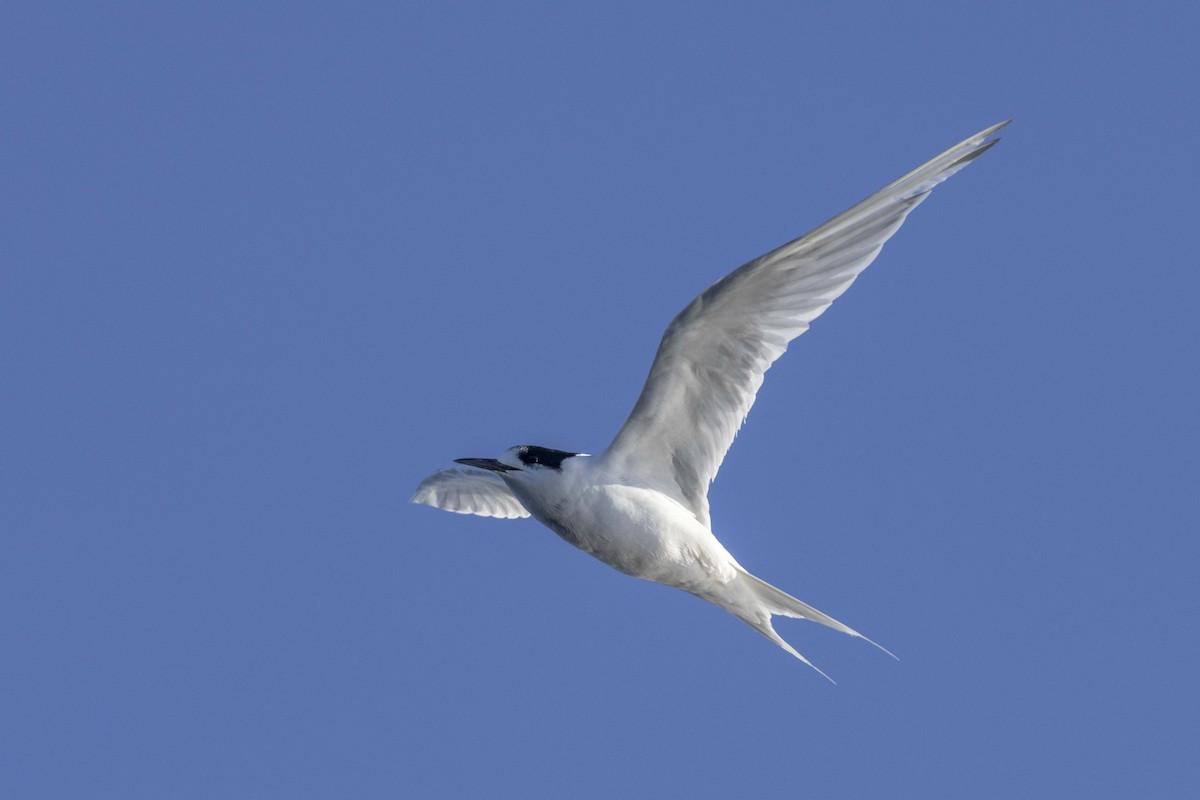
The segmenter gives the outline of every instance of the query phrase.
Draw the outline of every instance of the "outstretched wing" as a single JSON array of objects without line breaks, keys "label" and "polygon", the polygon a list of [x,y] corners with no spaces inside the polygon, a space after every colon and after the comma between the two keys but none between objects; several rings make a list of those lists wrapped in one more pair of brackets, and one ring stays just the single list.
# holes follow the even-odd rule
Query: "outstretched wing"
[{"label": "outstretched wing", "polygon": [[460,466],[442,470],[424,478],[409,502],[427,505],[452,512],[510,519],[528,517],[529,513],[496,473],[467,466]]},{"label": "outstretched wing", "polygon": [[665,332],[644,388],[631,414],[603,456],[625,473],[637,476],[686,505],[701,523],[709,525],[707,490],[753,402],[767,369],[862,272],[912,211],[936,186],[1000,140],[987,138],[1008,122],[983,130],[805,235],[742,266],[711,286],[675,317]]}]

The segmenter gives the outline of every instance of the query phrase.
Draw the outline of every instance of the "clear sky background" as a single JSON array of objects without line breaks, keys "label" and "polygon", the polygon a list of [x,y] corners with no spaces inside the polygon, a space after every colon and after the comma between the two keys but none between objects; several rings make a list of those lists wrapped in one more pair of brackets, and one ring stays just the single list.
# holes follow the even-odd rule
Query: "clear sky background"
[{"label": "clear sky background", "polygon": [[[649,797],[1192,797],[1197,783],[1197,535],[1200,530],[1200,281],[1196,254],[1200,14],[1193,3],[983,3],[6,4],[0,24],[0,794],[6,798]],[[535,523],[457,516],[406,503],[419,479],[458,456],[492,456],[519,442],[597,453],[632,408],[665,323],[706,285],[750,258],[803,232],[979,129],[1012,116],[1002,143],[932,194],[852,289],[775,366],[712,491],[715,531],[747,568],[894,649],[901,661],[808,622],[780,620],[779,631],[840,683],[831,685],[727,614],[682,593],[627,578],[574,550]]]}]

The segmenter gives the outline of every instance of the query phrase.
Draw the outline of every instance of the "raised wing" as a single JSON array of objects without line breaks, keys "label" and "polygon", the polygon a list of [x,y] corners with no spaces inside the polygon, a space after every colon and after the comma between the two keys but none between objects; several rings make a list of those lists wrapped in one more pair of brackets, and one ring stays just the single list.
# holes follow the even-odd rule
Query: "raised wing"
[{"label": "raised wing", "polygon": [[664,334],[649,375],[633,411],[603,456],[624,474],[633,475],[680,501],[706,526],[710,524],[706,491],[751,407],[767,369],[796,337],[853,283],[912,211],[936,186],[1000,140],[987,138],[1008,122],[981,131],[805,235],[746,264],[712,285],[674,318]]},{"label": "raised wing", "polygon": [[510,519],[528,517],[529,513],[496,473],[467,466],[460,466],[442,470],[426,477],[420,484],[409,502],[427,505],[452,512]]}]

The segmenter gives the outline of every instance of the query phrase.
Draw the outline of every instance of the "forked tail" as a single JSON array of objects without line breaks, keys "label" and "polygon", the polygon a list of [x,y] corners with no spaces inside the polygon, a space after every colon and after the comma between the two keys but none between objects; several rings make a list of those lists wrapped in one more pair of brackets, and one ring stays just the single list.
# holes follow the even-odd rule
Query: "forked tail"
[{"label": "forked tail", "polygon": [[846,625],[747,572],[741,571],[735,581],[755,598],[758,609],[729,609],[750,626],[832,682],[830,677],[792,647],[776,633],[771,623],[771,616],[779,615],[813,621],[868,642],[895,659],[895,655],[885,648]]}]

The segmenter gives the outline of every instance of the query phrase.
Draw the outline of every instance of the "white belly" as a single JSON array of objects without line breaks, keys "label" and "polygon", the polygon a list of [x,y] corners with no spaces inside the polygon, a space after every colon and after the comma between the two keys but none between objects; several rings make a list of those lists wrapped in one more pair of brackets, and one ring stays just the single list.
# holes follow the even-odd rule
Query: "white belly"
[{"label": "white belly", "polygon": [[702,591],[713,582],[726,583],[736,576],[737,563],[710,531],[677,502],[654,490],[620,485],[592,485],[554,497],[519,497],[531,514],[569,543],[626,574],[693,592]]}]

